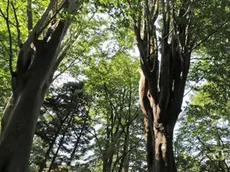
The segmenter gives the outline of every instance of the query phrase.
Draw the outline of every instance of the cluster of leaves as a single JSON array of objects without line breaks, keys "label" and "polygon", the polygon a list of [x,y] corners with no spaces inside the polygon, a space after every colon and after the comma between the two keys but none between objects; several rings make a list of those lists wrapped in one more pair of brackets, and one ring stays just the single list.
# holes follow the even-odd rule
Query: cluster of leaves
[{"label": "cluster of leaves", "polygon": [[[229,105],[230,101],[229,96],[229,90],[228,86],[230,81],[229,76],[230,71],[229,64],[229,49],[228,44],[229,26],[229,12],[228,1],[213,1],[211,4],[210,1],[201,1],[197,4],[199,7],[196,15],[203,17],[197,20],[197,25],[200,22],[204,24],[203,32],[196,32],[203,41],[195,52],[192,61],[192,66],[189,79],[191,88],[193,92],[191,96],[191,103],[186,109],[186,115],[181,117],[179,132],[175,142],[175,147],[178,161],[179,171],[206,171],[229,171],[230,167],[229,161],[230,137],[229,139],[230,131],[229,124],[230,120]],[[213,11],[218,11],[217,13],[213,13]],[[197,30],[200,27],[196,27]]]},{"label": "cluster of leaves", "polygon": [[94,164],[93,169],[96,171],[119,171],[124,170],[124,168],[130,169],[137,171],[141,169],[146,169],[143,165],[143,159],[145,159],[145,154],[143,149],[144,145],[143,134],[143,124],[140,110],[138,104],[137,88],[138,78],[137,72],[138,66],[138,62],[136,58],[130,58],[129,54],[119,51],[118,51],[109,59],[103,58],[103,53],[100,61],[94,61],[84,72],[87,78],[86,89],[94,98],[93,107],[91,110],[90,115],[94,122],[92,124],[96,129],[93,134],[95,138],[95,142],[90,147],[94,153],[91,158],[90,162]]}]

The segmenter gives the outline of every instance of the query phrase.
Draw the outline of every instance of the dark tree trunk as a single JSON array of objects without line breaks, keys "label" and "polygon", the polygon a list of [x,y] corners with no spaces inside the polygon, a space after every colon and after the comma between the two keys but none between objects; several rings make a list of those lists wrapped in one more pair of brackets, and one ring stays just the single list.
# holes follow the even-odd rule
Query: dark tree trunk
[{"label": "dark tree trunk", "polygon": [[1,135],[0,142],[0,171],[21,171],[23,172],[27,170],[30,151],[34,134],[39,111],[43,101],[47,87],[47,79],[51,76],[50,69],[53,65],[56,49],[58,47],[60,40],[60,36],[64,28],[64,23],[60,22],[58,27],[55,33],[54,32],[55,37],[45,49],[45,45],[40,49],[38,48],[34,61],[31,67],[31,70],[28,74],[27,79],[19,78],[23,84],[25,84],[24,88],[19,92],[17,92],[18,96],[10,115],[6,123],[7,123]]},{"label": "dark tree trunk", "polygon": [[[12,88],[13,94],[11,103],[6,110],[3,117],[3,128],[0,139],[0,172],[26,172],[28,168],[28,162],[34,134],[39,113],[46,91],[51,82],[53,74],[57,66],[57,55],[60,49],[60,44],[69,26],[69,21],[59,21],[49,39],[38,40],[38,37],[46,26],[50,18],[49,12],[55,8],[56,1],[52,0],[46,10],[32,30],[29,34],[28,38],[21,48],[18,59],[16,74],[12,78]],[[65,3],[68,1],[61,1],[61,7],[71,4]]]},{"label": "dark tree trunk", "polygon": [[132,98],[132,89],[130,84],[129,93],[129,97],[128,108],[129,108],[127,116],[129,116],[126,119],[126,129],[124,135],[125,133],[125,136],[123,148],[123,152],[121,156],[122,156],[119,169],[118,172],[128,172],[129,170],[129,160],[130,154],[128,148],[129,150],[130,144],[130,139],[129,141],[130,135],[130,126],[132,122],[131,120],[132,110],[131,112]]},{"label": "dark tree trunk", "polygon": [[111,146],[110,145],[107,151],[103,157],[103,172],[110,172],[112,168],[112,164],[114,155],[114,148]]},{"label": "dark tree trunk", "polygon": [[[145,6],[145,12],[140,12],[138,20],[134,18],[135,23],[134,28],[141,58],[140,57],[141,67],[141,75],[139,89],[140,102],[142,111],[144,115],[146,139],[148,172],[175,172],[177,171],[173,154],[173,130],[181,109],[186,80],[189,68],[192,44],[190,38],[191,31],[190,28],[190,12],[185,13],[190,7],[190,1],[181,1],[182,5],[178,12],[174,8],[174,1],[161,1],[157,0],[153,2],[147,0]],[[159,12],[161,12],[162,20],[162,36],[160,40],[157,36],[157,32],[155,24]],[[161,59],[159,59],[158,52],[161,54]],[[143,18],[143,22],[141,22],[141,18]]]},{"label": "dark tree trunk", "polygon": [[131,122],[127,121],[126,131],[125,132],[125,136],[123,148],[122,155],[120,156],[122,156],[120,164],[118,171],[119,172],[128,172],[129,162],[129,154],[128,150],[129,146],[129,127],[130,123]]},{"label": "dark tree trunk", "polygon": [[26,89],[21,95],[15,107],[12,112],[9,122],[3,132],[1,136],[0,145],[0,171],[4,172],[5,171],[13,172],[14,171],[18,171],[23,172],[27,170],[29,155],[31,147],[37,119],[38,118],[39,110],[43,100],[44,92],[42,92],[32,84],[31,84],[30,88],[26,88]]}]

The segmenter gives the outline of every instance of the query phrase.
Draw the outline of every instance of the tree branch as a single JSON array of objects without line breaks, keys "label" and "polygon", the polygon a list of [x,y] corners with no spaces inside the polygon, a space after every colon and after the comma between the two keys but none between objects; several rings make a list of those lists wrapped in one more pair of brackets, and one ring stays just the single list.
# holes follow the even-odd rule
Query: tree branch
[{"label": "tree branch", "polygon": [[0,8],[0,12],[3,18],[5,19],[7,27],[9,38],[9,67],[11,75],[12,76],[14,76],[15,72],[13,70],[12,63],[13,57],[12,42],[12,37],[10,27],[9,15],[9,11],[10,1],[8,0],[7,3],[6,14],[5,16],[3,12]]},{"label": "tree branch", "polygon": [[20,35],[20,30],[19,26],[20,28],[19,23],[17,16],[15,7],[14,6],[12,1],[11,4],[11,5],[13,9],[15,21],[16,21],[16,26],[18,37],[17,36],[18,42],[18,46],[19,48],[22,46],[21,35],[20,37],[21,33]]},{"label": "tree branch", "polygon": [[230,18],[229,18],[225,20],[220,26],[216,27],[214,31],[210,33],[207,37],[202,40],[193,47],[192,47],[191,51],[195,49],[205,42],[212,36],[218,32],[221,28],[224,28],[222,27],[230,21]]},{"label": "tree branch", "polygon": [[12,43],[12,39],[10,27],[9,22],[9,9],[10,1],[8,0],[7,3],[7,17],[6,15],[7,19],[6,21],[9,37],[10,51],[9,64],[10,72],[13,77],[14,72],[13,71],[12,62],[13,58]]},{"label": "tree branch", "polygon": [[43,27],[37,34],[38,37],[45,29],[45,27],[46,29],[49,24],[56,16],[64,6],[67,2],[67,0],[65,0],[61,5],[59,8],[54,14],[48,21],[45,25],[44,27],[43,25]]},{"label": "tree branch", "polygon": [[32,4],[31,0],[27,0],[27,15],[28,21],[27,26],[29,32],[33,27],[32,12]]},{"label": "tree branch", "polygon": [[6,20],[6,17],[0,7],[0,12],[3,18]]},{"label": "tree branch", "polygon": [[73,59],[75,60],[71,60],[73,61],[63,70],[52,79],[52,81],[56,80],[56,79],[70,68],[74,65],[77,59]]}]

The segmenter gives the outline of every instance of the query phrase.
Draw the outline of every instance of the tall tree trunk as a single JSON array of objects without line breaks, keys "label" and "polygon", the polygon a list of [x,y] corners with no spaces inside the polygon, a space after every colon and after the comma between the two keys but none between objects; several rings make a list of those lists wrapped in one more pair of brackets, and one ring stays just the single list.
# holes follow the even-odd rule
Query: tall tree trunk
[{"label": "tall tree trunk", "polygon": [[122,155],[120,156],[122,156],[120,164],[118,171],[119,172],[128,172],[129,164],[129,154],[128,150],[129,146],[129,126],[130,124],[128,123],[126,128],[125,137],[123,148]]},{"label": "tall tree trunk", "polygon": [[[4,124],[5,124],[0,137],[0,172],[26,172],[28,168],[28,162],[34,134],[39,113],[46,91],[50,84],[56,66],[57,58],[60,48],[60,44],[70,24],[70,21],[58,21],[56,27],[52,26],[53,32],[47,35],[49,39],[44,36],[43,40],[38,40],[39,35],[47,28],[48,21],[50,21],[50,15],[48,15],[56,6],[57,1],[51,0],[47,8],[37,23],[29,34],[27,39],[21,48],[18,59],[17,65],[17,69],[14,75],[12,75],[12,81],[13,100],[9,110],[5,111],[3,118]],[[68,3],[68,1],[63,0],[60,4],[60,9],[64,7],[68,10],[72,3],[78,3],[75,1]],[[69,10],[73,11],[73,7]]]},{"label": "tall tree trunk", "polygon": [[[60,22],[58,27],[54,35],[56,38],[52,40],[48,46],[49,51],[44,47],[37,53],[33,63],[28,77],[26,80],[25,86],[22,91],[17,93],[19,95],[15,103],[8,120],[6,125],[1,136],[0,141],[0,171],[19,171],[23,172],[27,169],[30,151],[34,134],[39,111],[43,101],[47,87],[47,80],[51,75],[50,70],[53,66],[54,62],[55,53],[60,41],[60,36],[64,28],[64,23]],[[25,82],[24,80],[20,82]]]},{"label": "tall tree trunk", "polygon": [[175,172],[177,171],[173,154],[173,126],[172,128],[169,124],[160,129],[155,127],[154,130],[156,140],[155,143],[155,164],[154,171],[160,172],[158,171],[167,172]]},{"label": "tall tree trunk", "polygon": [[123,147],[123,151],[121,160],[120,165],[118,172],[124,171],[122,172],[128,172],[129,170],[129,158],[130,154],[128,148],[129,150],[130,143],[130,139],[129,141],[130,135],[130,126],[132,121],[131,120],[131,115],[132,111],[131,113],[132,96],[132,87],[130,84],[129,91],[129,99],[128,106],[129,110],[128,111],[128,115],[127,113],[128,117],[126,119],[126,130],[124,134],[125,134],[124,144]]},{"label": "tall tree trunk", "polygon": [[[178,11],[174,8],[174,1],[167,0],[165,1],[158,1],[160,0],[150,1],[146,0],[145,8],[144,12],[139,12],[138,20],[134,17],[134,29],[140,53],[141,75],[139,89],[140,102],[145,121],[145,130],[146,136],[148,172],[177,172],[173,155],[173,130],[181,109],[186,80],[189,68],[192,44],[190,38],[191,31],[190,28],[190,17],[191,13],[187,12],[191,4],[189,0],[180,1],[182,6]],[[157,36],[157,32],[155,24],[159,12],[161,12],[162,20],[162,26],[161,30],[162,36],[160,40]],[[160,59],[158,55],[159,51],[162,54]],[[176,15],[177,11],[179,14],[177,17]],[[141,18],[143,18],[143,22],[141,22]]]},{"label": "tall tree trunk", "polygon": [[114,154],[114,151],[110,152],[108,151],[107,151],[105,156],[104,154],[103,161],[103,172],[110,172],[112,168],[112,162]]}]

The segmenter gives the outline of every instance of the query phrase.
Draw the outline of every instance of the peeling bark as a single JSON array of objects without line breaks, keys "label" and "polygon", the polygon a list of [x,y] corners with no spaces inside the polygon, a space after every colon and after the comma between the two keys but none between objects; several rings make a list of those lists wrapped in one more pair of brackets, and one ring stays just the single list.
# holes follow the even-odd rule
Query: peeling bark
[{"label": "peeling bark", "polygon": [[[154,2],[146,0],[145,7],[143,13],[140,12],[138,18],[143,18],[143,23],[134,19],[135,24],[134,28],[140,53],[141,71],[139,90],[141,108],[144,115],[146,139],[148,172],[175,172],[177,171],[173,154],[173,130],[181,109],[186,80],[189,68],[191,52],[191,44],[190,37],[191,32],[190,27],[190,13],[185,13],[191,4],[187,1],[181,1],[182,5],[177,17],[174,7],[174,1],[167,0],[165,1],[155,0]],[[162,38],[159,40],[156,36],[157,31],[155,25],[155,23],[160,10],[161,12],[163,26],[162,27]],[[161,54],[161,58],[159,61],[158,50]],[[161,3],[161,8],[159,11],[159,3]],[[183,17],[184,24],[180,22]]]}]

